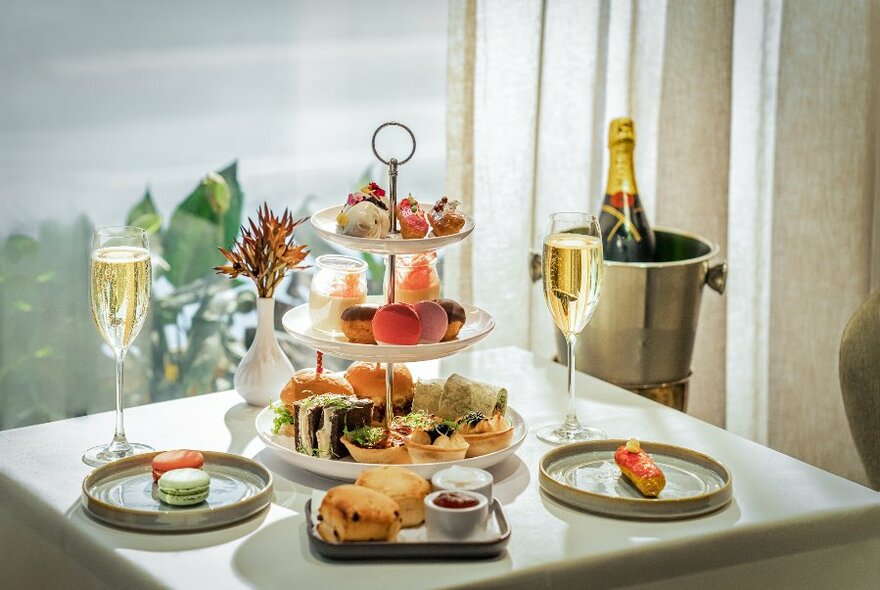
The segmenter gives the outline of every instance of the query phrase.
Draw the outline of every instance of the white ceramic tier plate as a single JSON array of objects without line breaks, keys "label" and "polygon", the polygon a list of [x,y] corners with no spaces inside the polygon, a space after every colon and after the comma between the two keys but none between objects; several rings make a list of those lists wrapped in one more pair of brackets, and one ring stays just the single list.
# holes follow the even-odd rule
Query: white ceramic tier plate
[{"label": "white ceramic tier plate", "polygon": [[[344,206],[335,206],[321,210],[310,217],[311,224],[324,239],[350,249],[359,251],[385,255],[415,254],[440,249],[458,242],[465,238],[473,231],[475,224],[472,217],[465,215],[465,225],[458,233],[447,236],[434,236],[432,230],[424,239],[404,239],[400,237],[394,238],[376,239],[358,238],[337,233],[337,227],[336,218]],[[433,203],[419,203],[426,212],[433,208]]]},{"label": "white ceramic tier plate", "polygon": [[219,527],[248,518],[268,506],[272,498],[272,475],[262,464],[241,456],[218,452],[202,451],[205,458],[203,469],[210,477],[210,491],[206,500],[196,505],[182,507],[165,505],[158,498],[156,485],[153,480],[151,462],[157,452],[133,456],[110,463],[95,470],[84,479],[82,487],[82,504],[86,511],[101,521],[124,528],[154,532],[188,532]]},{"label": "white ceramic tier plate", "polygon": [[[352,343],[344,335],[334,336],[313,330],[307,303],[285,312],[282,323],[286,331],[295,339],[310,347],[330,355],[346,359],[370,362],[416,362],[437,359],[451,355],[478,342],[487,336],[495,327],[494,319],[485,311],[471,305],[463,305],[466,312],[466,322],[455,339],[434,344],[404,345],[376,345]],[[380,304],[384,301],[380,295],[367,298],[370,303]]]},{"label": "white ceramic tier plate", "polygon": [[[339,460],[323,459],[299,453],[294,449],[294,439],[289,437],[273,435],[273,410],[268,406],[260,412],[255,421],[256,430],[263,443],[281,459],[294,466],[325,477],[339,480],[354,481],[363,470],[378,466],[374,464],[355,462],[349,457]],[[484,469],[494,466],[513,454],[522,444],[528,432],[528,425],[525,419],[509,406],[505,416],[513,423],[514,429],[513,441],[509,447],[483,456],[448,462],[404,465],[409,469],[426,478],[430,478],[434,473],[453,464]]]},{"label": "white ceramic tier plate", "polygon": [[621,473],[614,460],[614,452],[627,441],[618,439],[581,442],[562,446],[546,453],[540,461],[539,483],[545,492],[564,503],[575,507],[613,517],[661,520],[688,518],[715,511],[727,505],[732,497],[732,478],[727,469],[714,459],[692,450],[663,443],[642,442],[641,446],[664,473],[666,485],[657,498],[645,498]]}]

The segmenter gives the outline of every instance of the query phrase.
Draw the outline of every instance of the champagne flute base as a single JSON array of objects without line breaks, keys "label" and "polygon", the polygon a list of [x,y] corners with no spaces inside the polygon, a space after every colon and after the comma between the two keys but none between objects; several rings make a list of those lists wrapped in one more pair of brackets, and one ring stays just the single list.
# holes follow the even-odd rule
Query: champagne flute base
[{"label": "champagne flute base", "polygon": [[594,428],[586,426],[580,426],[574,429],[567,428],[563,425],[550,425],[538,429],[536,433],[538,439],[548,444],[557,446],[582,441],[607,439],[607,435],[604,431]]},{"label": "champagne flute base", "polygon": [[154,449],[150,446],[138,443],[129,443],[129,448],[124,451],[109,451],[110,445],[99,445],[88,449],[82,457],[83,462],[94,467],[99,467],[111,462],[130,456],[152,452]]}]

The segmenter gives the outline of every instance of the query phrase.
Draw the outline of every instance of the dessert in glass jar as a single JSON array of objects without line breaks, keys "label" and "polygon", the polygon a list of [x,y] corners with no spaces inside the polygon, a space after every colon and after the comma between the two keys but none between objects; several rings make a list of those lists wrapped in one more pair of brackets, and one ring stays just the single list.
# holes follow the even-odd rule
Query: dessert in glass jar
[{"label": "dessert in glass jar", "polygon": [[309,298],[309,315],[314,329],[330,335],[341,335],[341,313],[349,307],[364,303],[367,297],[366,262],[352,257],[339,255],[323,255],[316,259],[316,272],[312,280]]},{"label": "dessert in glass jar", "polygon": [[416,303],[421,301],[437,299],[440,297],[440,279],[437,269],[437,255],[435,251],[410,256],[401,255],[396,258],[395,271],[396,282],[395,287],[395,301],[405,303]]}]

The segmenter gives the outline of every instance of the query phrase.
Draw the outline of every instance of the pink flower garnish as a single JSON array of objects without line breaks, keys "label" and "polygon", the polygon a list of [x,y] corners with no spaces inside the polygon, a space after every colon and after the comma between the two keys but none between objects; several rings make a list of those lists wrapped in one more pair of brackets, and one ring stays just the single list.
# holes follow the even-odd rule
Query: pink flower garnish
[{"label": "pink flower garnish", "polygon": [[374,182],[369,183],[369,188],[372,194],[379,197],[382,197],[386,195],[385,191],[381,188]]},{"label": "pink flower garnish", "polygon": [[348,194],[347,203],[348,206],[352,206],[365,199],[365,195],[360,192],[356,192]]}]

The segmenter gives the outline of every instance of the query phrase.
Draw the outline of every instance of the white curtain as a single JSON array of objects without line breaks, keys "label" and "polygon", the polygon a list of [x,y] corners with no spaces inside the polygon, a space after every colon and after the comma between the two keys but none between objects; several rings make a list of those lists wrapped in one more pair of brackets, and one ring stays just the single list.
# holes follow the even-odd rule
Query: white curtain
[{"label": "white curtain", "polygon": [[451,0],[447,100],[447,187],[475,216],[479,230],[449,255],[447,289],[493,312],[499,326],[485,346],[515,344],[547,357],[555,355],[552,326],[538,285],[531,285],[526,268],[530,249],[538,247],[548,212],[569,209],[598,211],[607,167],[605,136],[610,118],[629,114],[637,124],[636,170],[640,192],[652,223],[700,233],[718,243],[731,268],[725,296],[705,291],[694,358],[689,413],[857,481],[866,481],[845,421],[837,378],[837,349],[844,324],[880,276],[880,180],[880,115],[879,0],[760,0],[620,0]]}]

